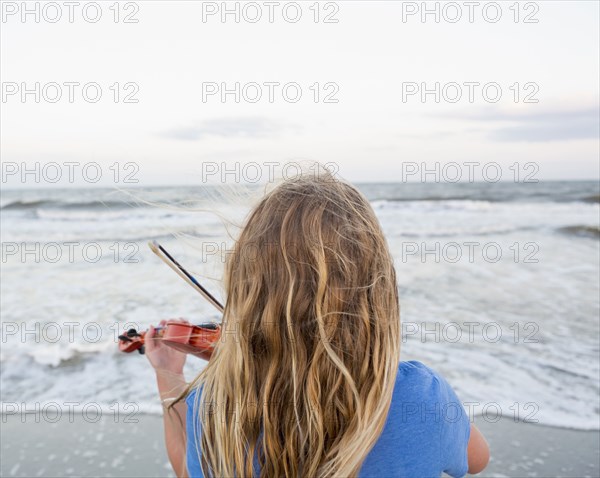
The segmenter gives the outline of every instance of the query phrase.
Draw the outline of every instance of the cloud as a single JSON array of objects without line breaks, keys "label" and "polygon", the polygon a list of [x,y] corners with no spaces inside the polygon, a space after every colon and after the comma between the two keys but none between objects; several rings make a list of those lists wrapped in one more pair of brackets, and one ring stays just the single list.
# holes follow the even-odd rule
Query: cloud
[{"label": "cloud", "polygon": [[233,118],[215,118],[197,122],[193,125],[186,127],[180,127],[167,131],[161,135],[169,138],[187,141],[195,141],[204,139],[209,137],[232,138],[246,137],[251,138],[259,138],[276,136],[288,127],[283,122],[276,122],[270,119],[262,117],[235,117]]},{"label": "cloud", "polygon": [[541,120],[535,124],[530,124],[524,123],[519,126],[500,128],[490,133],[490,138],[497,141],[536,142],[546,142],[591,139],[599,139],[600,123],[599,118],[595,118],[575,118],[571,119],[563,118],[550,118]]},{"label": "cloud", "polygon": [[451,115],[443,115],[447,118],[493,123],[510,123],[510,125],[497,126],[488,133],[488,137],[494,141],[511,142],[549,142],[588,139],[598,139],[600,134],[600,110],[597,106],[574,109],[551,110],[541,111],[486,109],[473,114]]}]

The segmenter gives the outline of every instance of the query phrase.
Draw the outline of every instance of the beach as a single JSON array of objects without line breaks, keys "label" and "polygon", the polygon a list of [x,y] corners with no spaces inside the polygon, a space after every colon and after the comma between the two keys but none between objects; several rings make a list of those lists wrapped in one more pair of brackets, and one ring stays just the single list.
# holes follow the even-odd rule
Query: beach
[{"label": "beach", "polygon": [[[43,421],[36,423],[34,415],[24,417],[24,424],[20,415],[3,416],[1,438],[2,462],[0,473],[3,477],[33,477],[37,476],[54,477],[70,476],[99,477],[174,477],[168,461],[164,444],[161,416],[144,414],[137,417],[138,423],[117,423],[111,418],[104,418],[95,423],[90,423],[80,416],[76,416],[72,423],[65,419],[56,424]],[[489,441],[491,452],[491,461],[485,471],[477,476],[498,478],[507,477],[527,477],[548,478],[552,477],[593,478],[600,476],[600,432],[570,430],[523,423],[505,419],[492,423],[480,417],[474,421]]]},{"label": "beach", "polygon": [[[600,351],[598,346],[600,305],[599,184],[591,181],[524,184],[359,184],[377,214],[394,257],[401,307],[402,333],[401,358],[422,361],[446,378],[491,443],[493,461],[483,475],[501,477],[599,476],[598,460]],[[220,281],[225,256],[232,243],[220,218],[206,210],[218,210],[229,220],[243,220],[250,203],[217,202],[205,187],[145,188],[128,192],[105,189],[3,191],[0,206],[2,251],[0,381],[2,476],[169,476],[153,373],[144,355],[119,353],[117,336],[131,327],[142,330],[164,318],[184,317],[193,322],[217,321],[221,318],[203,298],[156,258],[146,244],[156,239],[221,301],[224,296]],[[193,379],[207,363],[191,356],[185,366],[186,378]]]}]

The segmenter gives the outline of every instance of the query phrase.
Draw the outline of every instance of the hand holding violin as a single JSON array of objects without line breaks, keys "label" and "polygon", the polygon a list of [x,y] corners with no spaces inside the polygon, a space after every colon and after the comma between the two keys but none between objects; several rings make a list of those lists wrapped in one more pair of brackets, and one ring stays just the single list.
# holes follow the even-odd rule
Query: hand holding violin
[{"label": "hand holding violin", "polygon": [[[156,332],[154,326],[150,326],[145,335],[145,353],[150,363],[156,372],[162,370],[177,374],[182,373],[187,358],[187,354],[167,345],[160,338],[155,336]],[[163,329],[168,321],[162,320],[158,326]],[[187,323],[187,321],[182,320],[182,322]]]},{"label": "hand holding violin", "polygon": [[[193,325],[182,319],[177,320],[161,321],[159,327],[152,327],[146,332],[139,333],[134,329],[130,329],[119,336],[119,349],[124,352],[130,353],[136,350],[143,354],[146,349],[153,356],[148,358],[155,368],[163,368],[169,359],[176,360],[180,357],[173,352],[177,351],[185,354],[190,353],[208,361],[220,336],[221,328],[218,323],[205,323],[198,325]],[[178,368],[173,366],[169,368]],[[185,361],[183,360],[181,367]]]}]

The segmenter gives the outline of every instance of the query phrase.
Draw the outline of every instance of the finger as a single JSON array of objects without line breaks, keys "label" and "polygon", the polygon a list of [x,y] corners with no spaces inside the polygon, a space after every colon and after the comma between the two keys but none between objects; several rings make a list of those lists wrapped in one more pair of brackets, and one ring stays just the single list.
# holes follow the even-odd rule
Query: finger
[{"label": "finger", "polygon": [[161,320],[159,324],[159,326],[163,327],[164,326],[168,323],[167,322],[166,320]]},{"label": "finger", "polygon": [[154,336],[155,334],[155,330],[153,326],[151,325],[147,331],[144,338],[145,347],[147,352],[151,352],[156,348],[156,344]]}]

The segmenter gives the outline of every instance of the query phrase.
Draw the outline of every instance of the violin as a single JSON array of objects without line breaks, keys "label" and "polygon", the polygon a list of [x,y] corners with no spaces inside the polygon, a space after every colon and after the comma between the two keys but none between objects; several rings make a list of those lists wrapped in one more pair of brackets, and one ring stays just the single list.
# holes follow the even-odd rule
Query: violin
[{"label": "violin", "polygon": [[[170,320],[162,327],[155,328],[155,338],[159,339],[167,345],[181,352],[191,354],[208,361],[212,355],[215,346],[220,337],[221,331],[220,325],[215,323],[205,323],[198,325],[193,325],[188,323],[175,320]],[[141,354],[145,354],[145,337],[147,331],[139,333],[136,329],[132,328],[127,331],[118,337],[120,351],[127,353],[137,351]]]}]

